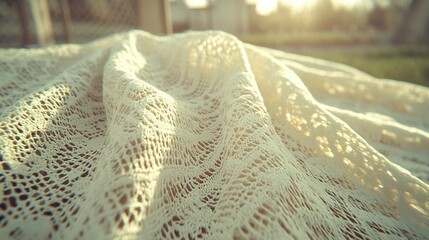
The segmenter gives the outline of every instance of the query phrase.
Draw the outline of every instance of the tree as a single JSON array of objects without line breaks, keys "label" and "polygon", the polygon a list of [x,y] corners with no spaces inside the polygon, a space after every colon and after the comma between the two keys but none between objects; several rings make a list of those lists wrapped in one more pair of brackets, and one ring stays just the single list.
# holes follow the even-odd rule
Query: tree
[{"label": "tree", "polygon": [[410,5],[404,20],[400,27],[395,34],[394,41],[398,43],[415,43],[427,41],[429,40],[429,15],[427,14],[429,11],[429,1],[425,0],[413,0]]}]

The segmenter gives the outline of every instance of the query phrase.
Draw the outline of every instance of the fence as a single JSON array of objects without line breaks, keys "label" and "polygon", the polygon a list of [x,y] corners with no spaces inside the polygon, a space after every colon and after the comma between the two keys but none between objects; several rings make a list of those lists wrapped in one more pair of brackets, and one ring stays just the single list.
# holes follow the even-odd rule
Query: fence
[{"label": "fence", "polygon": [[26,47],[34,45],[47,45],[57,43],[68,43],[66,42],[79,43],[84,42],[114,33],[126,31],[132,29],[144,29],[156,34],[166,34],[171,32],[171,25],[168,0],[152,1],[154,0],[0,0],[0,47]]}]

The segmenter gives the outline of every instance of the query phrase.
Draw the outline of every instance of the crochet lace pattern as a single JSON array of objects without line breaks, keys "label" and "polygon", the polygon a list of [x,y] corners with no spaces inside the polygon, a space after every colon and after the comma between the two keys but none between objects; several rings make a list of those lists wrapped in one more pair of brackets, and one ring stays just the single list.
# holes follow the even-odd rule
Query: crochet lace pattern
[{"label": "crochet lace pattern", "polygon": [[131,31],[80,45],[61,45],[38,49],[0,49],[0,239],[348,239],[429,239],[429,89],[406,83],[375,78],[348,66],[245,44],[223,32],[194,32],[158,37],[142,31]]}]

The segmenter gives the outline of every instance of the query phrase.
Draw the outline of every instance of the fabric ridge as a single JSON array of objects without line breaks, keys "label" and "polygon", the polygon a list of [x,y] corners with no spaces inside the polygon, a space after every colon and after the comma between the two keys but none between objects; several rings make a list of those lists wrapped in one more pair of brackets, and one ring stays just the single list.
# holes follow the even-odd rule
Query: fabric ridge
[{"label": "fabric ridge", "polygon": [[233,36],[222,32],[192,32],[159,37],[137,30],[78,45],[69,44],[30,50],[0,50],[0,239],[429,239],[429,88],[396,81],[375,78],[348,66],[243,43]]}]

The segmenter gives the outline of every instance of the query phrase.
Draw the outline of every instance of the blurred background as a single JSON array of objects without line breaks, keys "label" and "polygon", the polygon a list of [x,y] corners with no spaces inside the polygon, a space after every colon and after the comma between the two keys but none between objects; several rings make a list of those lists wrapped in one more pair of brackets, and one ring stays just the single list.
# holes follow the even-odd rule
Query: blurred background
[{"label": "blurred background", "polygon": [[141,29],[159,35],[165,35],[192,30],[221,30],[235,35],[244,42],[348,64],[377,77],[408,81],[429,87],[429,0],[0,0],[0,48],[11,48],[35,47],[61,43],[83,43],[104,36],[133,29]]}]

